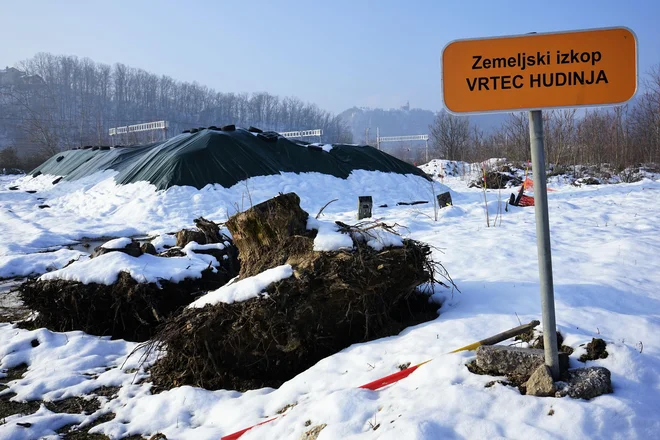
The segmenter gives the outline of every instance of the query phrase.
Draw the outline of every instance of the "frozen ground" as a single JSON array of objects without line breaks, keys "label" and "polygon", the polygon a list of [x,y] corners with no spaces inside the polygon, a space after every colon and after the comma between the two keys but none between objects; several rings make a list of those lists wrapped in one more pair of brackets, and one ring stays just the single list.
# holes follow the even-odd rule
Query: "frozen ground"
[{"label": "frozen ground", "polygon": [[[352,346],[325,359],[277,389],[261,389],[244,393],[184,387],[153,395],[144,369],[158,354],[150,354],[146,364],[138,367],[140,352],[126,360],[136,344],[85,335],[80,332],[56,333],[43,329],[28,331],[0,323],[0,368],[7,369],[26,363],[29,369],[0,393],[16,392],[12,400],[53,400],[95,393],[100,386],[118,386],[116,396],[99,398],[101,408],[88,415],[53,413],[44,406],[30,416],[12,416],[0,421],[0,438],[57,438],[55,430],[69,424],[88,424],[111,411],[116,417],[91,429],[115,439],[134,434],[148,436],[161,432],[171,439],[215,439],[269,418],[291,403],[285,417],[245,433],[244,439],[295,439],[315,425],[326,424],[318,439],[554,438],[660,438],[660,270],[660,182],[647,179],[633,184],[574,187],[560,184],[549,196],[557,319],[566,344],[576,348],[570,366],[577,367],[583,344],[598,336],[608,341],[609,358],[587,363],[611,369],[614,393],[588,401],[522,396],[516,389],[499,385],[484,387],[493,377],[471,375],[464,366],[474,353],[445,354],[452,350],[540,316],[533,208],[510,208],[499,217],[496,227],[487,227],[482,190],[467,188],[464,177],[443,177],[456,205],[440,211],[436,222],[433,205],[395,206],[397,201],[432,200],[431,185],[417,178],[358,172],[346,181],[318,175],[257,178],[228,190],[174,188],[157,194],[147,185],[114,186],[107,175],[77,183],[51,186],[47,178],[25,182],[22,189],[38,189],[37,194],[6,190],[8,181],[0,180],[0,257],[27,258],[36,252],[60,247],[85,237],[153,235],[192,225],[192,219],[200,215],[220,222],[237,210],[281,192],[296,191],[302,198],[302,207],[314,215],[329,199],[340,198],[325,209],[322,219],[355,222],[357,195],[373,195],[376,219],[407,226],[406,235],[438,247],[436,257],[445,265],[462,293],[438,290],[437,296],[445,301],[436,320],[407,329],[397,336]],[[355,388],[397,370],[397,365],[434,359],[403,380],[377,392]],[[491,223],[510,193],[487,192]],[[53,261],[39,265],[32,263],[36,274]]]}]

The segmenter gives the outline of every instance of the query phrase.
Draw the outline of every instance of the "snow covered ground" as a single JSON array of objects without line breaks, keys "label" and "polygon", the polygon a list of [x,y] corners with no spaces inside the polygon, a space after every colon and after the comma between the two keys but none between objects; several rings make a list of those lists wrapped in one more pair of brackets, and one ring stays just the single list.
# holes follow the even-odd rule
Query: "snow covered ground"
[{"label": "snow covered ground", "polygon": [[[198,215],[220,222],[233,213],[282,192],[297,191],[302,207],[313,215],[332,198],[341,199],[324,209],[322,219],[355,223],[358,195],[373,195],[375,219],[406,226],[402,233],[437,247],[436,258],[444,264],[462,293],[437,288],[437,298],[445,301],[436,320],[406,329],[400,335],[352,346],[319,362],[278,389],[268,388],[241,393],[227,390],[208,391],[187,386],[152,395],[146,369],[158,354],[139,352],[127,359],[136,344],[90,336],[79,332],[57,333],[42,329],[26,331],[7,323],[0,323],[0,368],[7,369],[26,363],[29,369],[0,393],[16,392],[12,400],[54,400],[97,393],[100,386],[119,386],[114,395],[99,398],[100,408],[90,414],[57,414],[44,406],[29,416],[10,416],[0,422],[0,439],[57,438],[56,430],[67,424],[88,424],[110,412],[117,416],[91,429],[115,439],[138,433],[147,437],[159,432],[171,439],[216,439],[264,420],[291,404],[284,417],[246,432],[244,439],[297,439],[314,425],[327,424],[318,439],[556,438],[660,438],[660,241],[660,182],[647,179],[631,184],[574,187],[559,184],[549,196],[557,322],[566,344],[576,348],[570,366],[577,367],[586,342],[597,336],[607,340],[608,358],[587,363],[611,369],[614,393],[588,401],[523,396],[516,389],[500,385],[484,387],[493,377],[472,375],[464,365],[475,353],[446,354],[453,349],[540,317],[534,208],[509,207],[494,227],[487,227],[482,190],[467,188],[466,179],[445,174],[442,182],[451,189],[454,206],[440,210],[436,222],[433,205],[396,206],[397,201],[432,200],[431,184],[419,178],[356,171],[347,181],[323,175],[285,175],[252,179],[228,190],[209,187],[199,191],[183,187],[157,193],[145,183],[116,187],[107,173],[77,182],[52,185],[50,177],[23,178],[21,189],[37,189],[36,194],[8,190],[9,180],[0,180],[0,277],[59,268],[69,256],[35,252],[61,248],[85,237],[118,237],[159,234],[190,226]],[[376,392],[356,387],[394,372],[399,364],[415,364],[433,358],[404,380]],[[487,194],[491,223],[510,193],[490,189]],[[22,258],[31,270],[17,270],[16,258]],[[140,355],[145,354],[148,362],[139,366]],[[436,194],[446,189],[437,182]]]}]

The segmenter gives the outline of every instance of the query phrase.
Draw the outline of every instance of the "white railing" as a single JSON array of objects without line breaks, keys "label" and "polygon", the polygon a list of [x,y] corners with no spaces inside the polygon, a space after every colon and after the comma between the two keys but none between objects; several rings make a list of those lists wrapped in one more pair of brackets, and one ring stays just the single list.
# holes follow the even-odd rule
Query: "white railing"
[{"label": "white railing", "polygon": [[378,137],[377,140],[378,143],[385,142],[414,141],[427,141],[430,137],[427,135],[408,135],[404,136],[398,136]]},{"label": "white railing", "polygon": [[381,137],[377,134],[376,143],[377,147],[380,151],[380,144],[384,142],[394,142],[417,141],[425,141],[425,159],[428,163],[428,145],[429,135],[413,135],[393,136]]},{"label": "white railing", "polygon": [[313,130],[294,131],[278,133],[282,136],[286,138],[294,138],[309,137],[318,136],[318,137],[322,136],[322,129],[317,129]]},{"label": "white railing", "polygon": [[109,136],[113,136],[121,134],[140,132],[154,130],[166,130],[168,127],[168,121],[157,121],[155,122],[144,123],[127,126],[112,128],[109,129]]}]

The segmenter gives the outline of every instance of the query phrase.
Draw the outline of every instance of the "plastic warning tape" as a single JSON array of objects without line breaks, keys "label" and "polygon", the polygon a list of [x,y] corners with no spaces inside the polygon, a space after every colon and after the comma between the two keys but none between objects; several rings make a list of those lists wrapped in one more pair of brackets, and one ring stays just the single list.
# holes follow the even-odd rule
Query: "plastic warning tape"
[{"label": "plastic warning tape", "polygon": [[[361,389],[377,390],[386,386],[397,382],[407,377],[421,366],[431,361],[432,359],[428,360],[416,365],[373,381],[358,387]],[[284,414],[261,422],[239,431],[222,437],[221,440],[235,440],[241,437],[246,432],[258,426],[263,425],[283,417],[286,414]]]}]

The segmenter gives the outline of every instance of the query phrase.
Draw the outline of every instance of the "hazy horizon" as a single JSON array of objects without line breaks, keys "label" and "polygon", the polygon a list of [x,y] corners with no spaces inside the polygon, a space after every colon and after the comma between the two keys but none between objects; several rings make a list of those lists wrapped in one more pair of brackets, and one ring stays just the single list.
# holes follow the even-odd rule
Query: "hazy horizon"
[{"label": "hazy horizon", "polygon": [[121,63],[182,81],[195,82],[223,92],[266,92],[286,96],[294,96],[337,114],[352,107],[398,108],[410,102],[410,107],[437,110],[443,108],[440,93],[440,54],[446,44],[454,39],[618,26],[630,27],[637,35],[640,78],[660,61],[660,34],[654,21],[660,14],[660,2],[647,1],[623,2],[612,1],[556,2],[551,5],[522,2],[499,4],[483,1],[465,1],[453,6],[444,2],[422,1],[407,4],[391,1],[380,2],[376,5],[338,1],[325,4],[298,1],[270,2],[224,2],[198,1],[184,4],[170,1],[152,2],[114,2],[108,7],[77,0],[64,3],[36,2],[3,2],[0,23],[0,68],[11,66],[40,52],[87,57],[106,64]]}]

